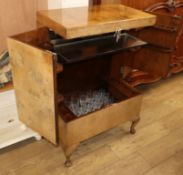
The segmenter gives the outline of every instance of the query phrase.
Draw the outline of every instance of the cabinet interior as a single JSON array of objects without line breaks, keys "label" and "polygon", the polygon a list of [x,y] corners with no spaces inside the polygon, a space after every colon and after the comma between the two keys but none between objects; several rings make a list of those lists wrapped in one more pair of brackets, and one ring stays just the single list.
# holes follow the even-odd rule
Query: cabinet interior
[{"label": "cabinet interior", "polygon": [[[56,95],[58,99],[58,111],[65,122],[77,119],[79,117],[72,112],[66,104],[69,96],[75,96],[79,99],[81,94],[89,91],[93,93],[102,89],[112,98],[113,98],[113,102],[109,104],[101,106],[102,107],[96,110],[99,110],[113,104],[122,101],[139,94],[137,91],[130,87],[128,85],[113,74],[115,68],[113,65],[113,55],[123,50],[133,48],[139,45],[145,45],[145,42],[141,41],[127,34],[123,34],[118,43],[113,34],[97,36],[93,38],[89,37],[69,40],[66,40],[45,28],[40,28],[40,29],[30,32],[16,36],[16,39],[33,46],[38,48],[52,52],[57,55],[56,62],[57,66],[56,70],[57,74],[55,78],[56,79],[57,89]],[[116,71],[120,73],[121,70],[115,70]],[[80,116],[83,117],[88,114],[86,114]],[[102,41],[106,39],[106,42]],[[61,54],[63,49],[63,55]],[[75,46],[77,45],[81,47]],[[117,59],[121,59],[120,57]]]}]

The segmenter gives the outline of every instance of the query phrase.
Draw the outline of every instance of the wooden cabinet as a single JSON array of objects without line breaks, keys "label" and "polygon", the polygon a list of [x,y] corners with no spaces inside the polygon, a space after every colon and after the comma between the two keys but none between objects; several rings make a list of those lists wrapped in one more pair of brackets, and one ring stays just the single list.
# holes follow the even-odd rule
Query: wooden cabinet
[{"label": "wooden cabinet", "polygon": [[[12,67],[14,85],[16,93],[18,112],[21,121],[54,144],[61,144],[65,153],[67,166],[71,166],[70,156],[80,142],[116,126],[127,121],[132,121],[130,132],[134,134],[136,125],[140,118],[140,111],[142,96],[137,90],[131,87],[126,83],[116,74],[121,72],[120,68],[116,69],[113,55],[120,52],[142,46],[146,43],[128,34],[118,34],[118,40],[114,36],[114,32],[118,26],[130,29],[136,27],[153,25],[156,19],[155,15],[151,15],[123,6],[102,6],[90,8],[87,12],[88,8],[59,10],[52,10],[48,12],[38,13],[38,20],[39,24],[49,26],[52,30],[57,31],[60,35],[50,31],[47,27],[43,27],[36,30],[15,36],[8,39],[8,44]],[[105,16],[100,11],[108,11],[108,9],[114,10],[113,15]],[[77,23],[73,23],[69,16],[77,17]],[[121,8],[124,9],[123,13],[117,13]],[[87,29],[87,36],[82,31]],[[130,13],[135,14],[130,17]],[[118,61],[123,59],[119,57]],[[107,30],[104,26],[108,26]],[[107,100],[103,101],[107,96]]]},{"label": "wooden cabinet", "polygon": [[[131,132],[135,132],[134,128],[135,124],[139,121],[142,96],[138,91],[132,88],[124,82],[112,76],[109,76],[111,69],[111,58],[100,57],[76,63],[65,64],[61,65],[62,61],[56,58],[55,54],[49,51],[45,50],[49,42],[48,37],[48,29],[44,28],[38,30],[23,34],[9,40],[8,42],[13,74],[14,85],[16,92],[17,104],[19,117],[21,121],[47,139],[51,142],[55,144],[61,143],[67,158],[66,164],[70,166],[70,155],[79,144],[82,141],[127,121],[132,121]],[[106,89],[110,93],[115,100],[112,104],[101,109],[79,117],[71,112],[65,102],[68,93],[74,96],[80,91],[83,93],[101,88]]]}]

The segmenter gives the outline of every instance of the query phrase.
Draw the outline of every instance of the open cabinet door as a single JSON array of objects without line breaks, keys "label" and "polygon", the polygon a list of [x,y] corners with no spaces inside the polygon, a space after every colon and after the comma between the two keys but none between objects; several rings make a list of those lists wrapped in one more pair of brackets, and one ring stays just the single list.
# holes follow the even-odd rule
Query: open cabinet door
[{"label": "open cabinet door", "polygon": [[55,82],[54,78],[55,72],[55,60],[53,54],[45,50],[40,49],[23,42],[17,40],[12,38],[8,38],[8,44],[11,61],[12,70],[13,74],[13,79],[16,96],[18,112],[20,120],[24,123],[29,127],[47,139],[51,142],[55,144],[57,143],[56,128],[56,115],[55,92]]}]

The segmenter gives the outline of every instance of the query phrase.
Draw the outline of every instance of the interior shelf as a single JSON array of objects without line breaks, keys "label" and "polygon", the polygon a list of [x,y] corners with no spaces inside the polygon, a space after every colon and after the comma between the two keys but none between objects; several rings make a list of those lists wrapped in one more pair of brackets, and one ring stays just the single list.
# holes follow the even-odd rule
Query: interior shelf
[{"label": "interior shelf", "polygon": [[133,70],[126,78],[125,76],[125,80],[130,86],[134,87],[138,85],[143,84],[153,83],[159,81],[161,78],[162,77],[157,75],[157,76],[152,75],[147,72],[141,71],[137,69]]}]

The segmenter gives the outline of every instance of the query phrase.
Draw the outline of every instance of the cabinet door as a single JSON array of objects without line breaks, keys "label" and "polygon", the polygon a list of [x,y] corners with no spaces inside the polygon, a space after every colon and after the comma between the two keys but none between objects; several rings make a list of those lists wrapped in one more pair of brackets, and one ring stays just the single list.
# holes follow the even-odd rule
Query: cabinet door
[{"label": "cabinet door", "polygon": [[17,102],[18,112],[20,120],[24,123],[29,127],[56,145],[57,140],[56,139],[56,121],[55,88],[55,82],[54,78],[55,72],[54,68],[55,60],[53,54],[44,50],[38,48],[12,38],[8,39],[8,44],[11,61],[13,75],[13,79]]}]

